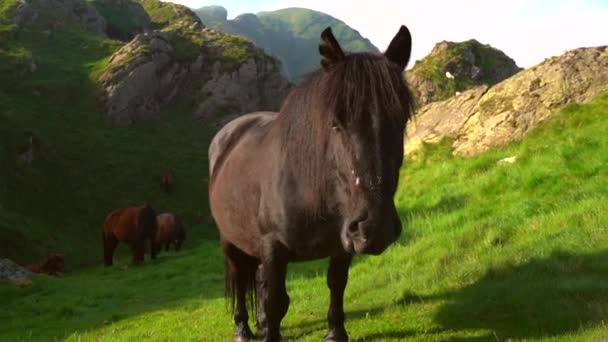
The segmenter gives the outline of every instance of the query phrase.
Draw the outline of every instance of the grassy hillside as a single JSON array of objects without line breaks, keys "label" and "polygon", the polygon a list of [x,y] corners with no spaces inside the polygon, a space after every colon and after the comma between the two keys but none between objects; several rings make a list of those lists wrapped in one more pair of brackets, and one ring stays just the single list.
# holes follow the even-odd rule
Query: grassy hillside
[{"label": "grassy hillside", "polygon": [[302,8],[288,8],[270,12],[263,12],[256,14],[242,14],[232,20],[226,20],[227,11],[219,6],[208,6],[195,11],[205,25],[226,32],[244,36],[252,40],[257,46],[261,47],[268,53],[277,57],[282,61],[290,79],[298,82],[305,74],[319,67],[320,59],[318,48],[320,32],[329,26],[345,51],[375,51],[379,50],[367,39],[362,37],[357,31],[341,21],[324,13]]},{"label": "grassy hillside", "polygon": [[[608,120],[608,96],[603,96],[591,104],[571,106],[519,143],[469,159],[454,157],[448,153],[448,144],[428,147],[402,170],[400,186],[395,199],[405,224],[402,240],[380,257],[358,257],[351,271],[345,299],[347,326],[353,341],[533,340],[570,341],[574,340],[599,341],[608,338],[608,188]],[[158,261],[131,268],[128,258],[121,259],[117,267],[106,269],[99,267],[69,274],[62,279],[36,278],[33,286],[26,288],[0,286],[0,315],[2,340],[49,340],[53,339],[114,341],[149,340],[228,340],[232,333],[232,321],[222,297],[222,264],[218,243],[210,240],[175,256],[164,254]],[[324,336],[328,294],[324,278],[326,261],[290,265],[288,288],[292,305],[283,325],[285,337],[305,341],[318,341]],[[514,164],[497,162],[510,155],[518,158]]]},{"label": "grassy hillside", "polygon": [[[139,204],[148,199],[158,211],[170,210],[183,215],[194,239],[214,233],[200,225],[208,223],[204,174],[207,169],[206,150],[210,134],[202,126],[192,125],[189,109],[176,107],[163,115],[163,120],[129,128],[118,129],[105,126],[95,95],[97,91],[93,77],[107,65],[109,56],[121,46],[121,42],[104,39],[75,27],[51,31],[17,30],[5,20],[11,8],[3,5],[0,12],[0,23],[10,28],[10,34],[0,46],[0,199],[0,255],[23,263],[37,261],[46,253],[58,251],[65,253],[68,267],[101,262],[100,231],[106,214],[113,208]],[[160,189],[160,176],[168,169],[173,169],[177,179],[175,194],[167,196]],[[31,162],[24,161],[29,150],[33,150]]]}]

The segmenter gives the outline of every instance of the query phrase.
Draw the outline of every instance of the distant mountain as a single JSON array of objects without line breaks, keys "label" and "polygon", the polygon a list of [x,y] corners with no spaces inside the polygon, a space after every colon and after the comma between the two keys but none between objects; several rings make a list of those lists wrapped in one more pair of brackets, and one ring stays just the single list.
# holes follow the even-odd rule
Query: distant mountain
[{"label": "distant mountain", "polygon": [[194,11],[206,26],[225,32],[244,36],[252,40],[255,44],[282,61],[288,77],[294,81],[298,81],[307,73],[318,67],[320,62],[318,51],[319,36],[322,30],[330,26],[343,48],[349,51],[379,51],[367,38],[361,37],[360,33],[343,22],[327,14],[303,8],[290,8],[269,12],[263,12],[256,14],[242,14],[232,20],[227,20],[227,10],[220,6],[207,6]]}]

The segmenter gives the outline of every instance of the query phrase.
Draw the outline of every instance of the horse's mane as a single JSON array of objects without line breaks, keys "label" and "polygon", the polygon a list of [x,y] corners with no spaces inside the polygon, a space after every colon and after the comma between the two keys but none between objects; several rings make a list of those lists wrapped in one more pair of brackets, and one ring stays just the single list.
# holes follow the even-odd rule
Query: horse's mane
[{"label": "horse's mane", "polygon": [[281,141],[287,166],[298,181],[308,204],[315,214],[319,214],[319,207],[325,196],[324,182],[327,168],[325,164],[329,138],[332,133],[332,127],[337,121],[343,128],[369,120],[369,115],[375,113],[382,115],[392,124],[403,129],[413,113],[413,102],[411,93],[407,86],[401,69],[382,55],[369,53],[354,53],[348,55],[341,61],[309,74],[302,83],[291,91],[282,106],[279,118],[282,129]]}]

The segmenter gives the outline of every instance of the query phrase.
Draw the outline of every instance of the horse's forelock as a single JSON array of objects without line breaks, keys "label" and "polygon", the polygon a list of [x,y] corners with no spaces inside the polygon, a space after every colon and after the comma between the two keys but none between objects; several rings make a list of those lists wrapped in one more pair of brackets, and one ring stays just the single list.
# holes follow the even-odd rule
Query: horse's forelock
[{"label": "horse's forelock", "polygon": [[314,213],[318,214],[319,206],[323,201],[325,194],[323,187],[327,169],[325,163],[326,153],[334,122],[338,122],[345,127],[359,126],[372,115],[384,116],[382,121],[402,128],[394,131],[402,133],[413,112],[413,103],[411,94],[406,84],[400,68],[381,55],[368,53],[348,54],[344,60],[329,67],[312,73],[297,87],[293,89],[283,104],[280,117],[283,127],[282,144],[288,166],[300,184]]}]

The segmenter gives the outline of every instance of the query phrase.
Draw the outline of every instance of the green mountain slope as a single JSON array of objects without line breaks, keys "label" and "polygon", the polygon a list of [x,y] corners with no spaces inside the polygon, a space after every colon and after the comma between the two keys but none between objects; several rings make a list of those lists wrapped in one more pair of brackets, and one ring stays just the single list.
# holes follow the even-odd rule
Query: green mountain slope
[{"label": "green mountain slope", "polygon": [[[101,262],[101,231],[105,215],[114,208],[135,205],[148,201],[159,211],[173,211],[183,216],[192,239],[185,246],[200,238],[217,235],[209,224],[205,176],[208,169],[206,153],[212,130],[192,123],[193,104],[177,99],[162,108],[159,119],[126,128],[114,128],[107,125],[99,99],[100,90],[96,79],[110,64],[109,57],[125,43],[108,39],[101,32],[91,31],[72,15],[74,9],[87,4],[83,1],[73,0],[54,3],[67,7],[46,11],[51,4],[40,0],[30,1],[27,10],[36,13],[36,19],[16,25],[14,17],[24,11],[17,1],[1,2],[0,11],[0,257],[7,257],[20,263],[36,262],[52,251],[65,253],[67,267],[71,270],[78,266]],[[187,25],[189,19],[199,21],[193,14],[178,20],[174,11],[167,12],[163,2],[146,0],[141,3],[154,23]],[[160,176],[170,168],[176,176],[176,191],[171,195],[163,194],[160,185]],[[226,39],[225,49],[238,48],[239,39]],[[123,19],[106,14],[105,22],[118,22]],[[104,0],[95,0],[94,5],[105,4]],[[173,31],[178,40],[180,26]],[[121,251],[128,252],[128,248],[120,247]]]},{"label": "green mountain slope", "polygon": [[227,13],[225,9],[219,6],[210,6],[194,10],[206,26],[226,32],[242,35],[250,39],[267,52],[279,58],[283,63],[290,79],[298,81],[307,73],[319,67],[320,59],[318,51],[319,36],[323,29],[330,26],[343,48],[349,51],[379,51],[368,39],[364,38],[355,30],[343,22],[324,13],[302,8],[290,8],[269,12],[263,12],[256,14],[242,14],[232,20],[227,20]]},{"label": "green mountain slope", "polygon": [[[602,96],[591,104],[571,106],[518,143],[468,159],[452,156],[447,145],[429,147],[406,165],[401,174],[400,188],[395,198],[405,226],[401,240],[381,256],[357,258],[351,270],[345,297],[346,325],[352,340],[370,341],[520,340],[602,340],[608,333],[605,323],[608,311],[608,225],[608,137],[605,133],[608,129],[608,96]],[[26,288],[0,287],[0,318],[5,323],[0,328],[4,340],[34,339],[103,340],[226,340],[232,336],[233,324],[223,299],[222,263],[219,242],[209,241],[176,256],[163,254],[158,261],[134,268],[129,267],[129,258],[120,259],[118,266],[110,269],[96,268],[71,274],[61,279],[36,278],[33,286]],[[292,305],[283,325],[284,337],[304,341],[318,341],[325,335],[328,294],[324,277],[326,261],[290,265],[288,287]],[[511,155],[517,157],[514,163],[498,162]]]}]

